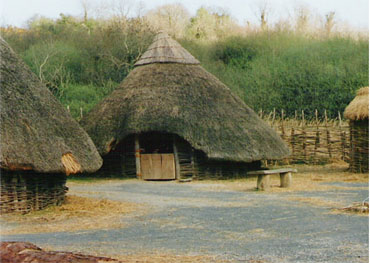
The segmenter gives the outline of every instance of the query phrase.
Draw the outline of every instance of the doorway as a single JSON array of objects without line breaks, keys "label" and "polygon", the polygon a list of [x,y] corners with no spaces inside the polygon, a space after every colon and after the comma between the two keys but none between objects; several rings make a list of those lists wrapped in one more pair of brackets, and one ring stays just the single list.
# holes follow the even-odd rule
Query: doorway
[{"label": "doorway", "polygon": [[142,179],[147,180],[175,180],[176,176],[175,157],[173,147],[173,135],[156,132],[151,132],[147,133],[140,134],[139,138],[140,150],[140,165],[141,175]]}]

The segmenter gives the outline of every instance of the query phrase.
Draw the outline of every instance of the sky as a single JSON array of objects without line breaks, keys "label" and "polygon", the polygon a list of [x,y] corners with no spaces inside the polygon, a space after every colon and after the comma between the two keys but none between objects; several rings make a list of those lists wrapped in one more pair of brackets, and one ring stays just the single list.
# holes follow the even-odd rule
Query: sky
[{"label": "sky", "polygon": [[181,0],[97,0],[0,0],[0,26],[10,25],[20,27],[26,27],[27,21],[36,14],[50,18],[57,18],[61,12],[66,15],[81,16],[83,12],[81,1],[86,1],[91,6],[112,1],[129,3],[132,6],[142,2],[144,12],[164,4],[181,3],[187,8],[191,15],[194,15],[197,9],[203,6],[208,7],[220,7],[224,9],[242,25],[246,22],[257,23],[258,19],[258,9],[261,3],[267,3],[270,13],[268,22],[272,23],[280,18],[287,18],[294,13],[294,9],[303,6],[322,16],[333,11],[337,20],[343,22],[356,29],[365,30],[369,30],[369,0]]}]

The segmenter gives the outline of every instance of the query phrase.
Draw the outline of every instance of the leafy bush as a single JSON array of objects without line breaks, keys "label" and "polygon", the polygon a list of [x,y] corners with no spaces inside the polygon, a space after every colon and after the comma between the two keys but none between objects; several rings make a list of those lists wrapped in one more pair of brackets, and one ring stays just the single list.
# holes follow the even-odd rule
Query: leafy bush
[{"label": "leafy bush", "polygon": [[[214,39],[187,37],[177,40],[199,60],[206,69],[215,75],[255,110],[271,111],[275,108],[284,110],[292,117],[297,109],[312,115],[316,108],[322,112],[325,108],[332,117],[343,110],[353,98],[357,89],[363,86],[368,86],[369,72],[369,41],[365,38],[354,39],[336,34],[324,37],[301,34],[288,30],[272,30],[250,31],[245,35],[225,37],[229,34],[221,34]],[[69,105],[72,115],[77,118],[80,114],[80,107],[86,112],[126,77],[137,60],[150,44],[154,35],[144,18],[112,18],[105,20],[93,20],[82,21],[73,17],[61,15],[57,20],[38,18],[31,21],[28,30],[20,30],[13,28],[1,29],[2,35],[37,75],[65,105]],[[218,23],[205,24],[201,22],[207,32],[214,32],[218,28],[208,28]],[[205,22],[211,16],[214,21],[228,17],[211,15],[203,17]],[[207,9],[198,14],[198,23],[201,16]]]},{"label": "leafy bush", "polygon": [[355,95],[356,90],[363,86],[368,86],[369,50],[368,40],[356,40],[344,37],[318,38],[307,38],[300,35],[272,32],[258,32],[246,37],[231,38],[213,44],[206,47],[202,44],[190,43],[183,40],[182,44],[190,50],[195,51],[194,55],[200,59],[205,68],[217,76],[245,101],[248,105],[257,110],[271,111],[275,109],[284,109],[288,115],[293,116],[296,110],[302,110],[313,116],[315,109],[322,111],[326,109],[330,117],[334,117],[345,108]]},{"label": "leafy bush", "polygon": [[62,104],[69,108],[71,114],[75,119],[80,119],[80,109],[82,109],[83,115],[90,111],[93,107],[107,95],[117,87],[118,83],[111,82],[107,82],[107,85],[104,87],[98,87],[94,85],[68,85],[61,93],[60,100]]}]

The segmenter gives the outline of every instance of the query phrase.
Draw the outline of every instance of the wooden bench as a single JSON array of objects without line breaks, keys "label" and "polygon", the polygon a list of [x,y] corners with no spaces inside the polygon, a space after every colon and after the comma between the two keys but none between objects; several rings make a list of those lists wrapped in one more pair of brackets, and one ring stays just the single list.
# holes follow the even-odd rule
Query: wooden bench
[{"label": "wooden bench", "polygon": [[253,171],[247,172],[247,175],[258,175],[257,184],[257,189],[260,190],[264,190],[269,188],[270,186],[270,175],[273,174],[279,174],[280,176],[280,187],[288,187],[291,185],[292,177],[291,173],[296,173],[297,171],[296,169],[290,168],[281,168],[283,169],[267,170],[263,170]]}]

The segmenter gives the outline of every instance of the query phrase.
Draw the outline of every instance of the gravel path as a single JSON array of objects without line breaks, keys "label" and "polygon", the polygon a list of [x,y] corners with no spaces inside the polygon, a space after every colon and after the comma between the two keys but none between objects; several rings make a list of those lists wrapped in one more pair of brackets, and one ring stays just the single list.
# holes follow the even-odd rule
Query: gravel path
[{"label": "gravel path", "polygon": [[174,182],[146,182],[130,180],[98,184],[73,184],[70,188],[70,193],[87,197],[95,197],[145,204],[145,212],[133,213],[120,219],[125,222],[125,228],[71,232],[2,236],[2,240],[13,241],[29,241],[41,247],[46,246],[59,250],[65,250],[89,254],[116,255],[143,253],[162,253],[194,255],[210,255],[236,262],[245,262],[249,260],[262,260],[259,262],[368,262],[369,228],[367,216],[332,214],[328,207],[310,205],[294,200],[293,196],[302,198],[319,197],[326,200],[349,204],[363,200],[368,196],[367,184],[341,183],[337,186],[350,186],[350,189],[321,192],[266,193],[260,192],[240,192],[228,190],[211,190],[215,184],[193,183],[181,184]]}]

